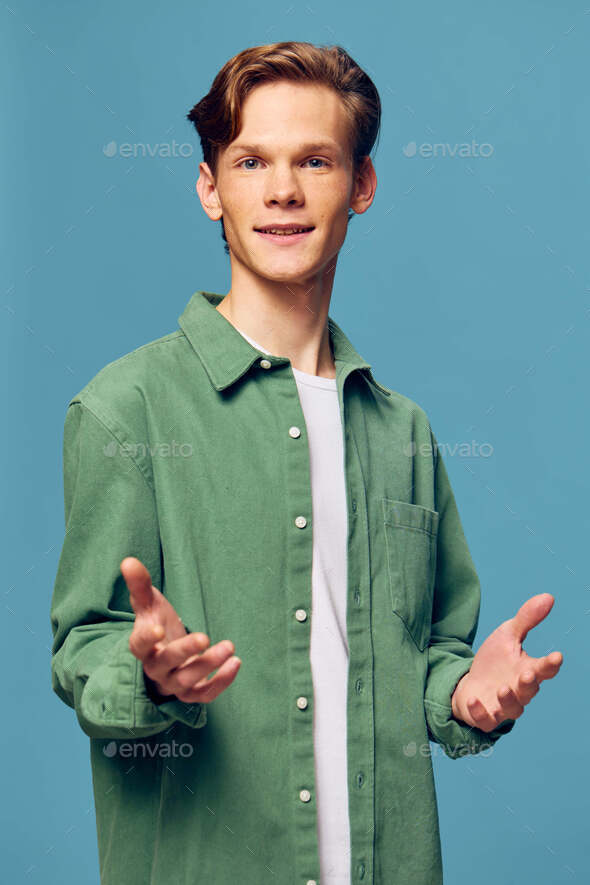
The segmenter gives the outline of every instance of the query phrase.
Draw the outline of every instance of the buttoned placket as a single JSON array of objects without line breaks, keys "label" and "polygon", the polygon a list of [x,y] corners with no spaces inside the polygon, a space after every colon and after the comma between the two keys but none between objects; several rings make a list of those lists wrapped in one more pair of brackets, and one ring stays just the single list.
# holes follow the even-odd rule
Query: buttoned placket
[{"label": "buttoned placket", "polygon": [[293,881],[306,885],[319,881],[319,858],[317,832],[317,808],[315,800],[315,779],[313,723],[313,688],[310,657],[312,591],[311,576],[313,555],[312,540],[312,500],[309,449],[305,420],[295,379],[288,359],[271,357],[259,360],[259,366],[267,371],[273,369],[268,380],[273,384],[272,397],[279,411],[279,423],[285,428],[280,435],[284,454],[285,495],[286,518],[290,523],[286,549],[288,585],[285,589],[285,613],[288,621],[287,638],[287,661],[290,720],[287,727],[291,742],[289,758],[293,800],[295,859],[296,870]]},{"label": "buttoned placket", "polygon": [[[272,369],[273,394],[286,430],[283,435],[285,458],[285,502],[292,529],[287,535],[287,552],[289,585],[286,589],[286,603],[290,616],[287,643],[289,691],[293,698],[288,729],[292,739],[291,772],[294,800],[296,871],[294,881],[306,885],[315,885],[319,878],[313,732],[313,688],[309,653],[311,632],[310,616],[312,597],[311,573],[312,563],[312,503],[309,447],[304,417],[294,376],[287,359],[272,357],[259,360],[260,369]],[[374,791],[372,650],[370,635],[370,604],[367,505],[355,440],[345,418],[343,395],[345,382],[353,367],[344,365],[337,374],[337,388],[342,419],[348,524],[347,636],[350,654],[347,699],[347,753],[352,882],[371,881],[373,867]]]},{"label": "buttoned placket", "polygon": [[369,532],[367,496],[357,446],[368,446],[368,441],[355,439],[351,426],[364,427],[363,420],[350,421],[347,410],[353,406],[352,400],[343,400],[346,380],[354,369],[346,365],[338,375],[338,392],[343,428],[348,526],[347,551],[347,638],[349,650],[347,705],[347,753],[350,841],[350,867],[351,883],[373,881],[374,857],[374,742],[373,657],[371,631],[371,604]]}]

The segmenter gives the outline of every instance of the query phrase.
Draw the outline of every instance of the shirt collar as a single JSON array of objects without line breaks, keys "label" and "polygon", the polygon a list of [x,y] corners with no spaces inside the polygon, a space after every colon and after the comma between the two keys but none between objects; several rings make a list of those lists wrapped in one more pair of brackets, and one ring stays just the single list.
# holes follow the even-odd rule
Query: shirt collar
[{"label": "shirt collar", "polygon": [[[193,294],[184,311],[178,318],[179,326],[200,358],[212,383],[217,390],[222,391],[240,378],[260,356],[260,351],[253,347],[231,323],[215,308],[225,296],[207,291],[199,290]],[[371,373],[371,365],[360,356],[340,327],[328,315],[328,329],[337,370],[339,372],[339,363],[345,365],[349,371],[360,370],[380,390],[389,396],[391,391],[376,382]],[[266,358],[275,364],[287,362],[287,358],[270,355]]]}]

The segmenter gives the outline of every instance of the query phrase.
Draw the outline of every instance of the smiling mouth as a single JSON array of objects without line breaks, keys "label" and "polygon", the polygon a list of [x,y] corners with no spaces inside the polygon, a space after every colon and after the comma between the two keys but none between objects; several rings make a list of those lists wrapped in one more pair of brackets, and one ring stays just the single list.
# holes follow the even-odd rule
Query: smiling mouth
[{"label": "smiling mouth", "polygon": [[315,229],[312,227],[297,227],[286,229],[268,227],[263,228],[255,228],[255,231],[264,234],[269,234],[275,236],[291,236],[310,232]]}]

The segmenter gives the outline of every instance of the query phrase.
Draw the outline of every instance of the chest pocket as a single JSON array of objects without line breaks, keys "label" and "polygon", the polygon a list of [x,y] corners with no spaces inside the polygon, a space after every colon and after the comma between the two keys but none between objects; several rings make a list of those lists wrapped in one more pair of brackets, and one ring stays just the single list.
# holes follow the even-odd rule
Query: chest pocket
[{"label": "chest pocket", "polygon": [[401,619],[419,650],[423,652],[430,638],[434,585],[436,570],[436,550],[439,513],[422,506],[386,498],[382,499],[387,563],[392,610]]}]

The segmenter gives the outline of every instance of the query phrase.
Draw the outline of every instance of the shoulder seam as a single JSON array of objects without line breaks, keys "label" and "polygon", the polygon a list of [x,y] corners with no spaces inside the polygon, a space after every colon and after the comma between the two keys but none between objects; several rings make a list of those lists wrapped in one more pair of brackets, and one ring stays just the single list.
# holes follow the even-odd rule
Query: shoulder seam
[{"label": "shoulder seam", "polygon": [[[77,395],[68,403],[68,409],[75,405],[79,405],[82,409],[87,411],[122,447],[125,444],[106,422],[106,420],[98,414],[86,403]],[[152,495],[154,494],[154,487],[150,482],[141,466],[134,456],[130,453],[129,457],[137,470],[138,470]]]},{"label": "shoulder seam", "polygon": [[152,341],[146,343],[124,354],[105,364],[88,383],[84,389],[88,389],[99,375],[106,370],[125,361],[145,349],[166,343],[182,337],[186,337],[182,330],[177,330]]}]

